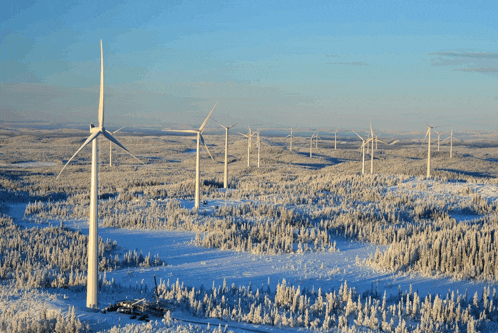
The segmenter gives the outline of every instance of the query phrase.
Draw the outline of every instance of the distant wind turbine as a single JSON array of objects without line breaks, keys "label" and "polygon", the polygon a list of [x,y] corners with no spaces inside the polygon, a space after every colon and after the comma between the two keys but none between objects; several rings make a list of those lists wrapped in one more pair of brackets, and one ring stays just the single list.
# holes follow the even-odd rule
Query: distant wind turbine
[{"label": "distant wind turbine", "polygon": [[438,148],[438,151],[440,151],[440,135],[441,133],[436,130],[434,131],[437,133],[438,137],[438,146],[437,144]]},{"label": "distant wind turbine", "polygon": [[336,128],[335,133],[334,146],[334,150],[338,149],[337,148],[337,133],[339,129],[340,128]]},{"label": "distant wind turbine", "polygon": [[387,144],[387,143],[383,141],[378,139],[374,134],[371,122],[370,125],[370,138],[364,143],[368,145],[369,141],[370,142],[371,150],[371,174],[373,174],[373,170],[374,152],[374,141],[377,142],[377,141],[382,143]]},{"label": "distant wind turbine", "polygon": [[450,160],[452,157],[452,149],[454,137],[453,136],[453,130],[450,131],[450,136],[443,140],[441,141],[443,142],[449,139],[450,139]]},{"label": "distant wind turbine", "polygon": [[426,133],[426,137],[428,137],[428,151],[427,170],[427,177],[430,177],[431,153],[431,129],[436,128],[438,127],[430,126],[425,122],[424,122],[428,128],[427,132]]},{"label": "distant wind turbine", "polygon": [[293,128],[290,128],[291,132],[290,135],[286,136],[286,138],[290,138],[290,151],[292,151],[293,147],[293,136],[294,138],[293,132]]},{"label": "distant wind turbine", "polygon": [[310,158],[312,158],[312,152],[313,144],[313,140],[315,137],[316,133],[313,133],[311,137],[310,138]]},{"label": "distant wind turbine", "polygon": [[[109,159],[109,166],[113,167],[112,166],[112,142],[110,142],[110,146]],[[124,126],[119,129],[113,132],[110,133],[115,134],[118,132],[122,129],[126,127]]]},{"label": "distant wind turbine", "polygon": [[202,133],[211,115],[217,106],[218,102],[217,101],[215,105],[204,121],[198,130],[171,130],[167,129],[162,131],[172,132],[185,133],[196,134],[197,139],[196,152],[196,171],[195,192],[195,207],[197,210],[200,206],[200,143],[202,143],[204,147],[213,161],[215,161],[209,150],[203,138]]},{"label": "distant wind turbine", "polygon": [[362,174],[366,173],[365,172],[365,147],[368,142],[369,141],[365,141],[358,133],[353,130],[354,133],[362,140],[362,144],[360,148],[362,149]]},{"label": "distant wind turbine", "polygon": [[228,187],[228,135],[229,129],[236,125],[237,124],[234,124],[230,126],[225,126],[217,122],[218,124],[224,128],[226,132],[225,139],[225,154],[224,173],[224,188],[227,189]]},{"label": "distant wind turbine", "polygon": [[369,138],[371,139],[367,140],[371,142],[371,174],[373,174],[373,169],[374,151],[374,135],[372,125],[370,121],[370,123],[371,137]]},{"label": "distant wind turbine", "polygon": [[260,137],[260,131],[258,128],[257,135],[257,142],[258,158],[257,166],[259,169],[260,165],[260,144],[261,146]]},{"label": "distant wind turbine", "polygon": [[98,152],[97,137],[101,134],[110,141],[122,148],[141,163],[133,154],[113,137],[111,133],[104,128],[104,83],[103,60],[103,51],[102,40],[100,40],[101,52],[101,68],[99,105],[98,114],[99,126],[97,127],[90,123],[90,135],[84,143],[68,161],[61,170],[56,179],[58,179],[62,172],[78,153],[87,145],[92,142],[91,186],[89,217],[88,261],[87,278],[87,308],[98,309],[98,206]]},{"label": "distant wind turbine", "polygon": [[450,142],[450,158],[452,158],[452,151],[453,135],[453,130],[451,130],[450,139],[451,137]]},{"label": "distant wind turbine", "polygon": [[255,132],[257,136],[257,141],[258,157],[258,169],[260,166],[260,152],[262,140],[260,136],[260,131],[262,130],[266,130],[266,128],[264,129],[258,129],[257,132]]},{"label": "distant wind turbine", "polygon": [[239,132],[237,133],[247,138],[248,140],[248,149],[247,153],[248,157],[247,162],[248,163],[247,166],[250,167],[250,157],[251,141],[252,137],[255,133],[251,131],[250,127],[249,126],[249,131],[247,135]]}]

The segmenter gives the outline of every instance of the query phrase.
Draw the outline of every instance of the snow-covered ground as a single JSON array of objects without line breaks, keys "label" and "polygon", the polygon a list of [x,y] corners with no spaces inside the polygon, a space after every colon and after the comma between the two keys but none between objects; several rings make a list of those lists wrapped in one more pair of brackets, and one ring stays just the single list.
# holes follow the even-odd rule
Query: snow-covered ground
[{"label": "snow-covered ground", "polygon": [[57,163],[51,162],[20,162],[22,163],[4,164],[0,164],[0,167],[10,167],[15,166],[13,167],[27,168],[46,167],[50,167],[57,166]]},{"label": "snow-covered ground", "polygon": [[[484,286],[496,286],[490,283],[478,283],[467,281],[456,281],[449,278],[430,278],[415,274],[403,275],[381,272],[361,264],[365,259],[374,254],[377,248],[384,249],[385,247],[336,238],[338,252],[273,255],[256,255],[248,253],[196,247],[191,242],[195,236],[194,232],[132,230],[100,227],[98,232],[100,237],[117,241],[124,251],[137,249],[152,255],[157,254],[168,265],[148,268],[128,268],[105,274],[108,280],[113,279],[124,286],[138,286],[145,284],[150,288],[154,285],[153,274],[159,281],[168,281],[173,284],[177,279],[189,286],[210,288],[213,283],[220,287],[225,279],[227,284],[265,286],[270,282],[270,287],[275,288],[276,284],[284,279],[290,284],[308,288],[321,289],[325,292],[333,289],[337,290],[346,280],[349,286],[361,292],[377,288],[382,292],[386,289],[388,296],[397,294],[399,286],[405,291],[411,287],[422,297],[429,293],[445,294],[450,290],[463,292],[467,291],[469,295],[482,291]],[[122,315],[93,313],[86,310],[83,293],[75,294],[69,291],[57,298],[57,305],[63,308],[73,304],[81,320],[92,322],[92,328],[106,329],[119,322],[123,325],[135,322]],[[15,222],[27,226],[36,226],[22,219],[26,204],[11,205],[10,215],[14,216]],[[139,296],[106,293],[100,296],[101,307],[127,297],[133,298]],[[86,220],[73,220],[65,222],[65,226],[88,234],[88,224]],[[476,184],[476,190],[488,196],[496,195],[496,186]],[[448,183],[447,188],[438,188],[436,192],[442,192],[448,195],[459,192],[458,183]],[[193,319],[179,312],[174,312],[174,317],[188,319],[200,322],[210,322],[216,325],[221,321],[202,318]],[[413,180],[404,184],[407,188],[416,187],[421,181]],[[211,210],[210,205],[224,205],[223,200],[210,201],[206,210]],[[239,324],[240,327],[254,327],[258,325]],[[281,331],[275,328],[270,329],[265,327],[265,331]],[[45,223],[36,225],[42,227],[49,224]],[[432,184],[425,184],[429,189]],[[191,203],[184,202],[185,207]]]}]

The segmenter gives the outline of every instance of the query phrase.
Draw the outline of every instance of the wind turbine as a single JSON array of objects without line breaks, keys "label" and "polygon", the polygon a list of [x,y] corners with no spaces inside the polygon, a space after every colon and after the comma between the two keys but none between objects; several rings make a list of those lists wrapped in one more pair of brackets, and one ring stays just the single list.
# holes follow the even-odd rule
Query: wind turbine
[{"label": "wind turbine", "polygon": [[104,128],[104,84],[103,61],[103,50],[102,41],[100,39],[101,53],[100,97],[99,102],[98,116],[99,124],[97,127],[90,123],[90,135],[83,144],[66,163],[58,175],[56,179],[58,179],[62,172],[78,153],[92,141],[91,187],[89,217],[89,230],[88,253],[87,286],[87,308],[98,309],[98,206],[97,196],[98,194],[98,152],[97,137],[101,134],[106,138],[123,149],[136,159],[139,160],[133,154],[113,137],[111,133]]},{"label": "wind turbine", "polygon": [[238,133],[243,136],[247,138],[248,138],[248,148],[247,155],[248,153],[248,158],[247,163],[249,164],[246,166],[250,167],[250,157],[251,141],[252,137],[255,133],[251,131],[250,127],[249,126],[249,131],[247,135],[239,132]]},{"label": "wind turbine", "polygon": [[373,169],[374,151],[374,144],[373,146],[374,140],[374,135],[372,125],[370,121],[371,138],[367,140],[367,144],[369,140],[371,143],[371,174],[373,174]]},{"label": "wind turbine", "polygon": [[453,135],[453,130],[450,131],[450,136],[447,138],[441,141],[443,142],[449,139],[450,139],[450,158],[452,158],[452,154],[453,138],[454,140]]},{"label": "wind turbine", "polygon": [[208,148],[203,138],[202,133],[211,115],[217,106],[218,102],[217,101],[215,105],[204,121],[198,130],[171,130],[167,129],[162,131],[183,133],[196,134],[197,139],[196,152],[196,170],[195,193],[195,207],[197,210],[200,206],[200,143],[204,144],[204,147],[213,161],[215,161]]},{"label": "wind turbine", "polygon": [[[263,129],[258,129],[257,132],[255,132],[257,136],[257,141],[258,157],[258,169],[260,166],[260,150],[262,141],[260,135],[260,131],[262,130],[266,130],[267,128]],[[268,141],[267,139],[266,141]]]},{"label": "wind turbine", "polygon": [[334,150],[336,150],[337,146],[337,133],[339,129],[340,128],[336,128],[335,133],[334,146]]},{"label": "wind turbine", "polygon": [[310,138],[310,158],[312,158],[312,154],[313,140],[315,137],[316,133],[315,134],[314,132]]},{"label": "wind turbine", "polygon": [[260,138],[260,131],[258,128],[257,135],[257,142],[258,158],[258,169],[260,166],[260,147],[261,143]]},{"label": "wind turbine", "polygon": [[229,129],[236,125],[237,124],[234,124],[230,126],[225,126],[217,122],[218,124],[224,128],[226,132],[225,139],[225,154],[224,173],[224,188],[227,189],[228,187],[228,133]]},{"label": "wind turbine", "polygon": [[[110,146],[109,161],[109,166],[113,167],[112,166],[112,142],[110,142]],[[122,129],[126,127],[124,125],[123,127],[113,132],[110,133],[115,134],[121,130]]]},{"label": "wind turbine", "polygon": [[428,151],[427,170],[427,177],[430,177],[430,172],[431,154],[431,129],[437,127],[431,126],[433,127],[429,126],[424,120],[424,122],[428,128],[427,132],[426,133],[426,138],[428,135]]},{"label": "wind turbine", "polygon": [[450,158],[452,158],[452,150],[453,134],[453,130],[451,130],[450,139],[451,137],[450,142]]},{"label": "wind turbine", "polygon": [[290,128],[291,132],[290,135],[286,136],[286,138],[290,138],[290,151],[292,151],[293,147],[293,136],[294,138],[293,132],[293,128]]},{"label": "wind turbine", "polygon": [[377,140],[379,139],[374,135],[373,131],[372,124],[370,123],[371,137],[364,143],[366,144],[371,143],[371,174],[373,174],[373,169],[374,151],[374,141],[376,142],[378,141],[382,143],[387,144],[387,143],[381,140]]},{"label": "wind turbine", "polygon": [[367,141],[361,137],[358,133],[353,130],[354,133],[362,140],[362,144],[360,148],[362,149],[362,174],[366,173],[365,172],[365,147],[368,143],[369,138]]}]

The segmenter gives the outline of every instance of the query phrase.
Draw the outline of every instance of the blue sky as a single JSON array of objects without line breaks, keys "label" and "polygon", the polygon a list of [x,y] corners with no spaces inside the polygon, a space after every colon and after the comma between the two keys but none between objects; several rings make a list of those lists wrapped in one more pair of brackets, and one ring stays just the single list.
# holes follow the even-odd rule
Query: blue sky
[{"label": "blue sky", "polygon": [[124,125],[170,127],[198,125],[218,100],[218,106],[213,116],[218,121],[243,125],[324,128],[366,128],[371,120],[375,128],[423,131],[425,126],[421,120],[459,130],[470,129],[495,130],[497,124],[498,84],[498,3],[490,1],[163,1],[142,2],[124,1],[4,1],[0,6],[0,41],[2,49],[0,87],[0,115],[4,120],[15,119],[86,123],[97,122],[100,55],[99,40],[103,39],[104,47],[106,118],[108,126]]}]

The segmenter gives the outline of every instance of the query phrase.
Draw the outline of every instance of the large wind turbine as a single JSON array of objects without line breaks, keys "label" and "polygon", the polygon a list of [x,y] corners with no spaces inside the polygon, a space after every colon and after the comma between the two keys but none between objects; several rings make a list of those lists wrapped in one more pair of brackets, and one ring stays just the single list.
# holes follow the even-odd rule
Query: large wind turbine
[{"label": "large wind turbine", "polygon": [[[110,142],[109,160],[109,166],[113,167],[112,166],[112,142]],[[124,126],[119,129],[113,132],[110,133],[115,134],[118,132],[122,129],[126,127]]]},{"label": "large wind turbine", "polygon": [[195,208],[199,209],[200,205],[200,143],[202,143],[212,160],[215,161],[209,150],[203,138],[202,133],[211,115],[217,106],[218,102],[217,101],[215,105],[204,121],[198,130],[171,130],[167,129],[162,131],[185,133],[196,134],[197,139],[196,152],[196,170],[195,193]]},{"label": "large wind turbine", "polygon": [[56,179],[58,179],[62,172],[78,153],[87,145],[92,141],[91,187],[89,217],[89,231],[88,254],[87,285],[87,307],[94,309],[98,308],[98,213],[97,203],[98,187],[98,152],[97,137],[101,134],[106,138],[123,149],[138,160],[133,154],[113,137],[111,133],[104,128],[104,84],[103,61],[103,53],[102,40],[100,40],[101,52],[101,66],[100,89],[100,93],[98,115],[99,124],[97,128],[92,124],[90,124],[90,135],[80,148],[74,154],[63,167]]},{"label": "large wind turbine", "polygon": [[224,188],[227,189],[228,187],[228,133],[229,129],[236,125],[237,124],[234,124],[230,126],[225,126],[217,122],[218,124],[224,128],[226,132],[225,139],[225,154],[224,173]]}]

